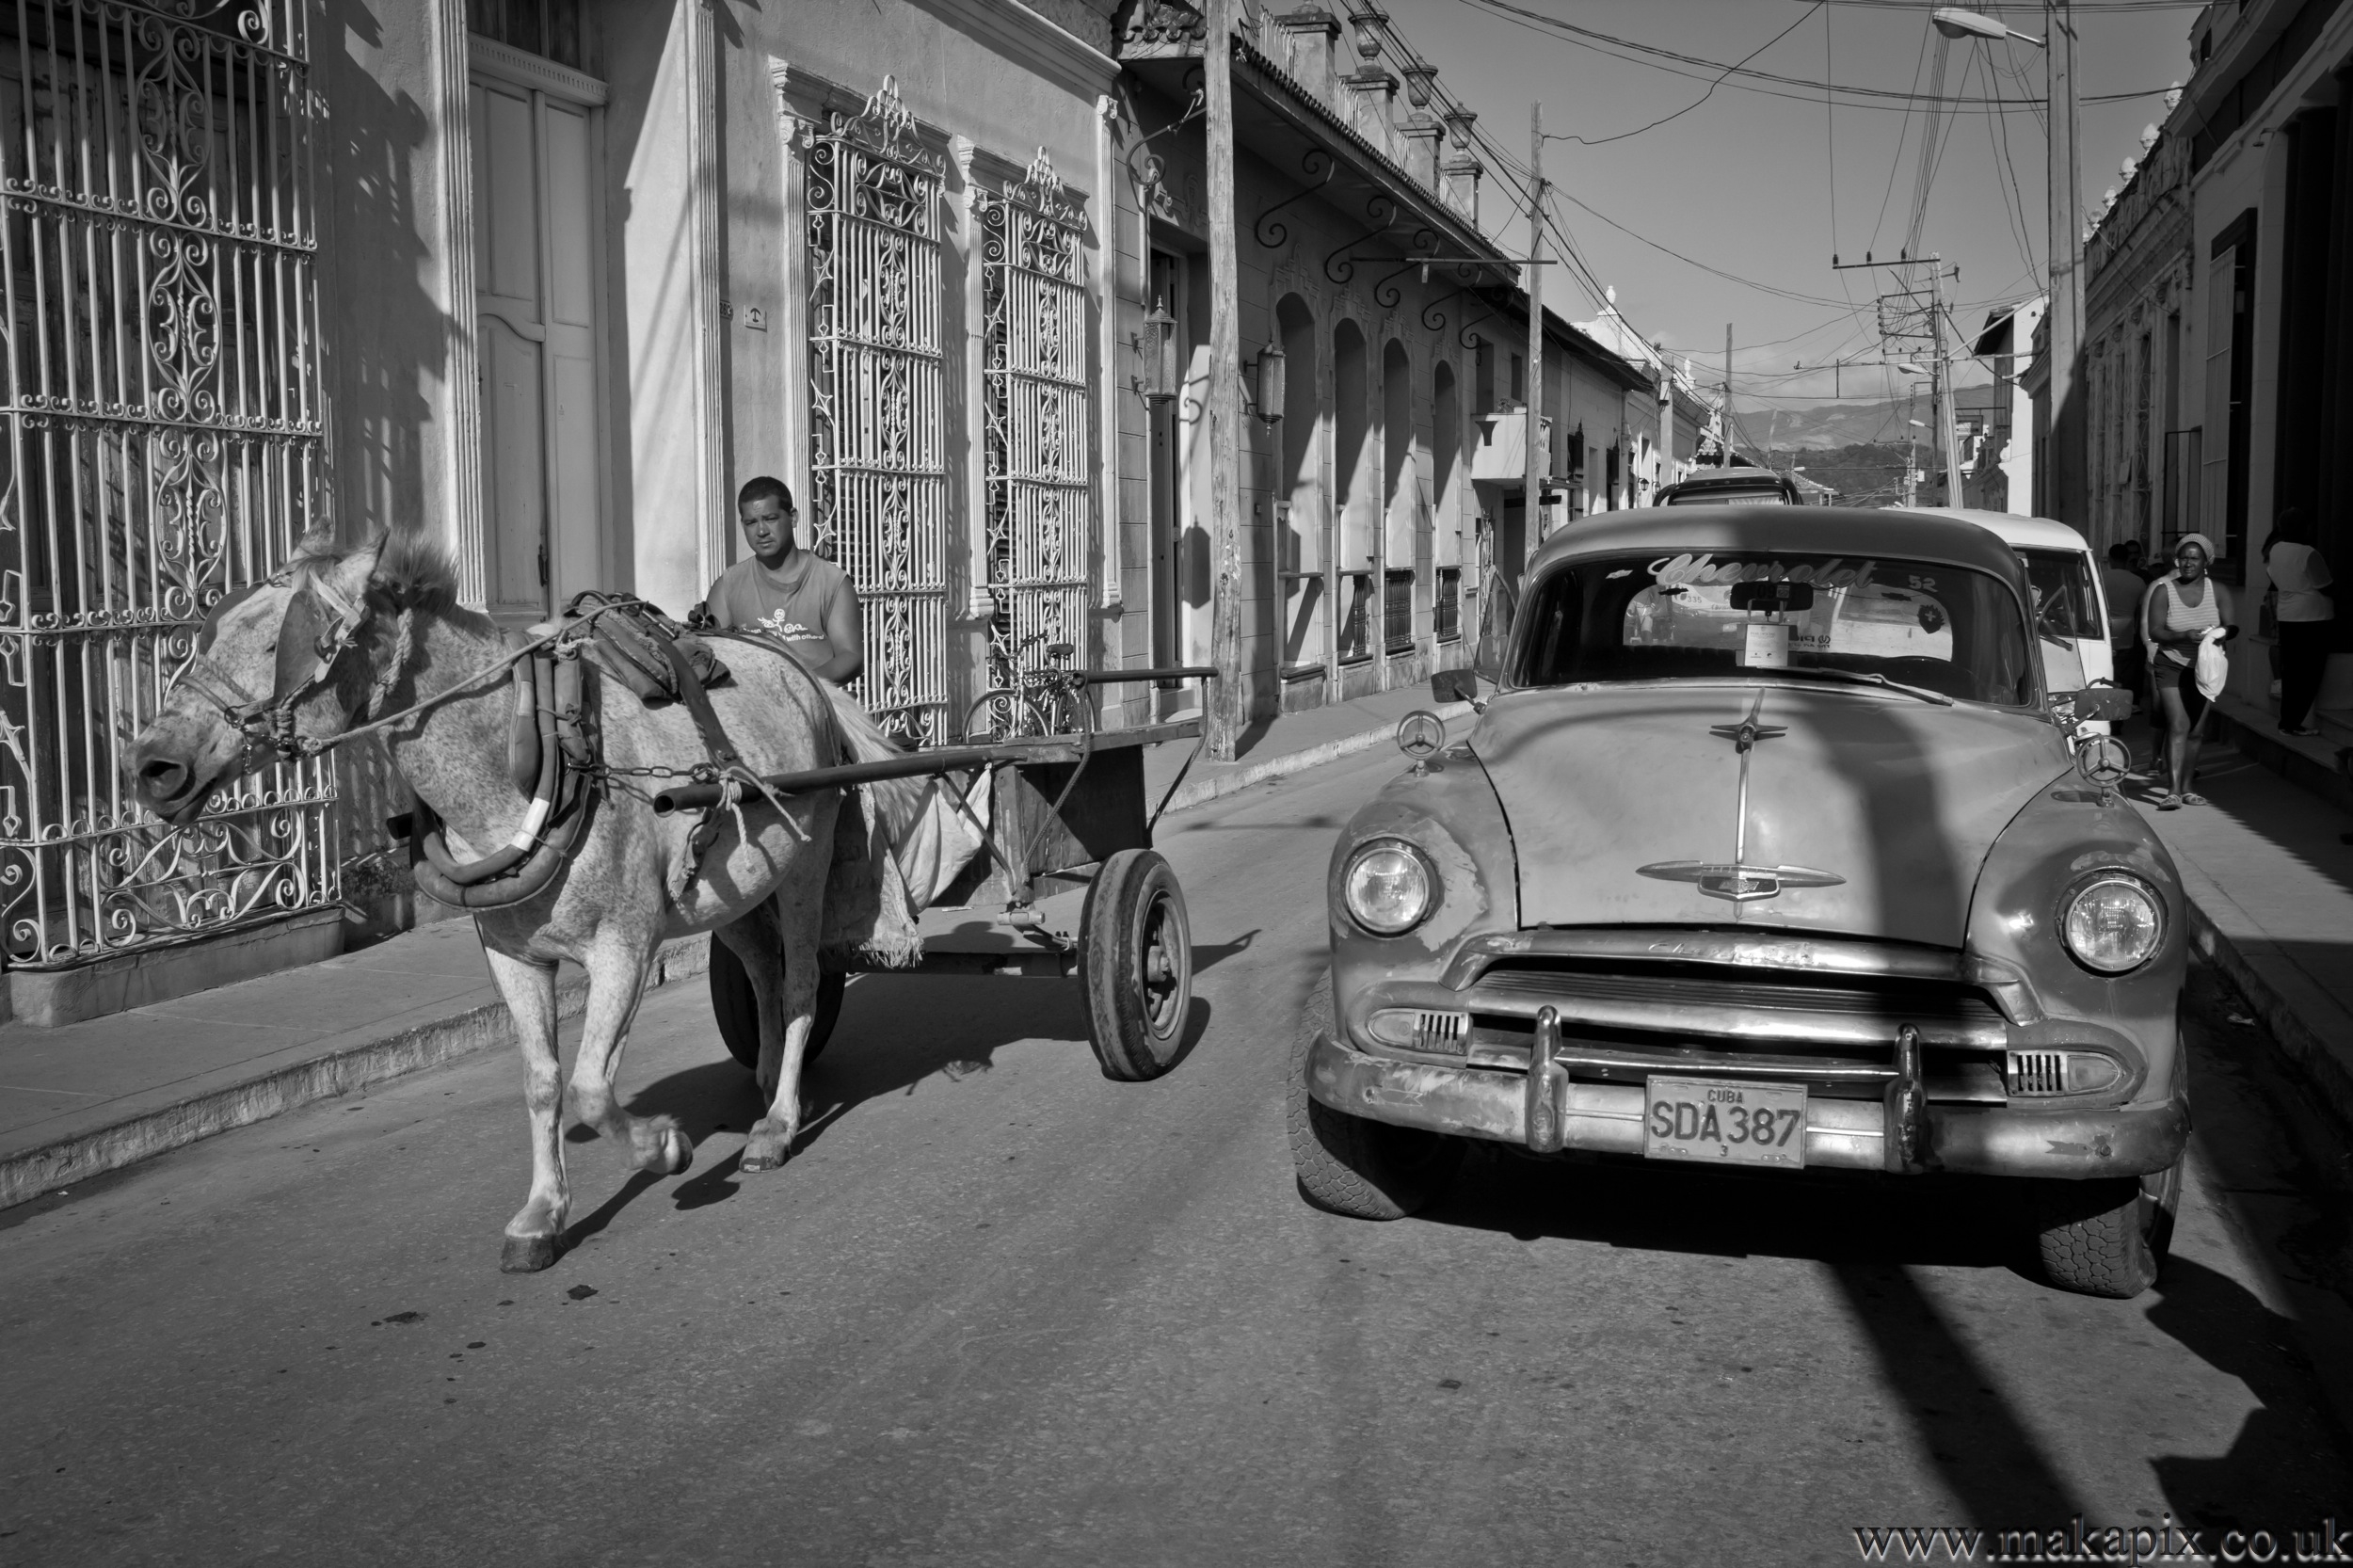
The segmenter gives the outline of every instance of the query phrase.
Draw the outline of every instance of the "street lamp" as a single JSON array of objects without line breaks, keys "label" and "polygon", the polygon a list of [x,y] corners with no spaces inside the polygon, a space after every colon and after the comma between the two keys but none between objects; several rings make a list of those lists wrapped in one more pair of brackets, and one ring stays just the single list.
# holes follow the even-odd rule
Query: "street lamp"
[{"label": "street lamp", "polygon": [[1941,34],[1949,39],[1975,37],[1996,40],[2014,39],[2042,47],[2046,45],[2046,40],[2019,32],[1991,17],[1957,7],[1938,7],[1931,12],[1931,21]]},{"label": "street lamp", "polygon": [[2081,489],[2083,413],[2073,388],[2083,321],[2082,248],[2085,241],[2076,152],[2078,119],[2074,82],[2074,35],[2068,0],[2046,0],[2048,37],[2037,40],[1983,14],[1955,7],[1938,7],[1930,13],[1933,25],[1947,39],[2020,40],[2046,49],[2048,124],[2046,199],[2049,294],[2045,315],[2050,419],[2045,491],[2056,518],[2081,526],[2085,520]]}]

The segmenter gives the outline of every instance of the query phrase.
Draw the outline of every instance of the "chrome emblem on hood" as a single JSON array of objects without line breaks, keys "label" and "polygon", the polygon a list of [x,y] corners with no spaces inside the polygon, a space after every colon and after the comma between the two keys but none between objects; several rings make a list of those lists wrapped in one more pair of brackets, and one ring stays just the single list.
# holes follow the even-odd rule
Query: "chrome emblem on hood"
[{"label": "chrome emblem on hood", "polygon": [[1763,866],[1736,863],[1716,863],[1686,860],[1651,863],[1638,868],[1638,874],[1661,880],[1693,882],[1704,895],[1738,903],[1775,897],[1785,888],[1812,888],[1842,885],[1846,879],[1829,872],[1796,866]]},{"label": "chrome emblem on hood", "polygon": [[1826,871],[1788,865],[1766,866],[1747,864],[1745,857],[1751,756],[1758,742],[1785,736],[1788,728],[1759,722],[1766,693],[1760,688],[1742,722],[1710,727],[1710,734],[1734,741],[1740,758],[1735,854],[1731,863],[1687,860],[1655,862],[1636,868],[1639,875],[1662,880],[1694,883],[1703,895],[1739,904],[1776,897],[1786,888],[1817,888],[1842,885],[1846,878]]}]

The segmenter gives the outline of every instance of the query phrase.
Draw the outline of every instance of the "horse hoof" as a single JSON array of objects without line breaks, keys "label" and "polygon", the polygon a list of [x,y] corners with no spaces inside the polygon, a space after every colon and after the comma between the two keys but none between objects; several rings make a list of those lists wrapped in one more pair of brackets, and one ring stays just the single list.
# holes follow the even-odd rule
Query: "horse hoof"
[{"label": "horse hoof", "polygon": [[749,1174],[780,1168],[789,1159],[792,1136],[777,1124],[764,1119],[754,1127],[739,1160],[739,1169]]},{"label": "horse hoof", "polygon": [[673,1133],[670,1142],[675,1157],[667,1174],[674,1176],[683,1176],[691,1170],[694,1162],[694,1144],[683,1133]]},{"label": "horse hoof", "polygon": [[544,1271],[556,1261],[561,1250],[559,1238],[553,1235],[522,1237],[506,1236],[503,1246],[501,1272],[510,1273],[525,1273]]}]

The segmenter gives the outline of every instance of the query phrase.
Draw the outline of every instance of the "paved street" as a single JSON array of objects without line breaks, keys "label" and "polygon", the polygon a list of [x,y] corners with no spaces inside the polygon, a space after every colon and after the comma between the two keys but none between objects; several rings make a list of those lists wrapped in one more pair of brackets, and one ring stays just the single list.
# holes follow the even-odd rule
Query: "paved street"
[{"label": "paved street", "polygon": [[2025,1276],[2002,1191],[1785,1182],[1483,1159],[1435,1212],[1385,1227],[1315,1213],[1293,1192],[1280,1100],[1294,1011],[1315,978],[1330,832],[1397,762],[1381,750],[1171,819],[1161,838],[1188,889],[1200,966],[1196,1048],[1158,1084],[1114,1085],[1095,1068],[1074,984],[950,979],[861,980],[808,1090],[823,1114],[808,1149],[780,1174],[740,1177],[734,1157],[756,1106],[692,984],[649,999],[623,1077],[639,1108],[679,1112],[700,1145],[688,1176],[624,1179],[613,1149],[574,1142],[576,1247],[544,1275],[498,1274],[499,1231],[525,1187],[524,1123],[515,1062],[486,1056],[269,1121],[0,1217],[0,1561],[1080,1563],[1829,1562],[1856,1560],[1854,1526],[2230,1523],[2284,1530],[2353,1516],[2353,1457],[2320,1392],[2343,1368],[2309,1358],[2346,1248],[2339,1216],[2281,1131],[2294,1094],[2233,1048],[2232,1002],[2198,977],[2197,1147],[2171,1265],[2157,1290],[2128,1304],[2060,1296]]}]

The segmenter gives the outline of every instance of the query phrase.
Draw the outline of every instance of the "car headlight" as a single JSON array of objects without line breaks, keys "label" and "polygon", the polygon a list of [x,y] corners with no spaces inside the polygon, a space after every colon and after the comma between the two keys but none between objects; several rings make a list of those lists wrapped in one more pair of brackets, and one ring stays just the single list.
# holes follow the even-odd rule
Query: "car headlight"
[{"label": "car headlight", "polygon": [[2165,936],[2165,908],[2157,893],[2137,878],[2120,872],[2103,872],[2087,878],[2069,892],[2062,904],[2060,924],[2063,940],[2072,955],[2088,968],[2102,974],[2120,974],[2137,968],[2156,954]]},{"label": "car headlight", "polygon": [[1366,930],[1379,936],[1397,936],[1411,929],[1427,918],[1435,902],[1435,881],[1424,858],[1408,844],[1397,840],[1375,840],[1358,848],[1349,860],[1343,882],[1345,904],[1352,918]]}]

